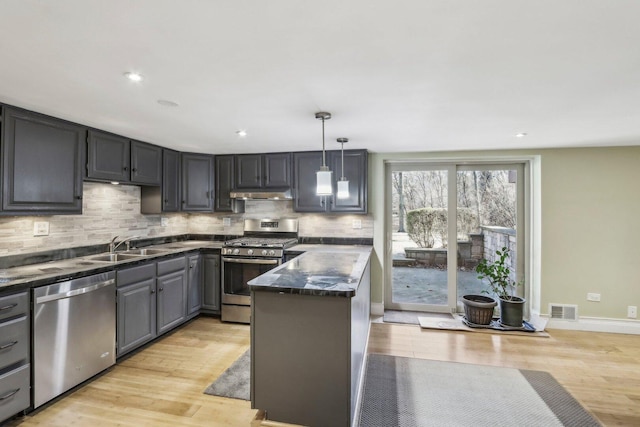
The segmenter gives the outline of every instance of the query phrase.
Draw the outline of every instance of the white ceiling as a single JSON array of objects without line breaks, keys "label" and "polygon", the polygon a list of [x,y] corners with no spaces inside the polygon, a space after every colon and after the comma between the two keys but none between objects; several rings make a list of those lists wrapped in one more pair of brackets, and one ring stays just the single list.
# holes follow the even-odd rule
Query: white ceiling
[{"label": "white ceiling", "polygon": [[[313,117],[316,111],[330,111],[334,117],[326,123],[327,148],[339,148],[336,137],[350,137],[346,148],[366,148],[374,152],[579,146],[640,145],[640,0],[323,0],[0,0],[0,101],[180,150],[222,154],[232,153],[321,149],[321,123]],[[139,71],[146,79],[135,84],[122,77],[126,71]],[[159,98],[179,103],[177,109],[157,104]],[[249,135],[241,140],[234,131],[245,128]],[[517,132],[527,132],[526,138],[513,137]]]}]

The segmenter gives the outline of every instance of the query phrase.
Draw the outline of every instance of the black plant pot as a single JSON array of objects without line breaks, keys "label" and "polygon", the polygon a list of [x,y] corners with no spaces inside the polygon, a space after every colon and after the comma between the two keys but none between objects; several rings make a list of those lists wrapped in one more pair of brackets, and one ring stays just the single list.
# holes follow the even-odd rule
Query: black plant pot
[{"label": "black plant pot", "polygon": [[525,299],[519,297],[513,296],[510,300],[501,298],[499,299],[500,307],[500,323],[506,326],[518,327],[522,327],[523,323],[523,314]]},{"label": "black plant pot", "polygon": [[465,295],[461,298],[464,305],[465,316],[468,321],[474,324],[483,325],[489,325],[493,317],[494,308],[498,303],[492,298],[480,295]]}]

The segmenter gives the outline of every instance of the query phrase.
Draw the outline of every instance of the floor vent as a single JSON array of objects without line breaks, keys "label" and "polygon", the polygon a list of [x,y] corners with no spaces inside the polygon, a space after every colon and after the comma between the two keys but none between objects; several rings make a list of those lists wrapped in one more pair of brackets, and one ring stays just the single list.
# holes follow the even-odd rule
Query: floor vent
[{"label": "floor vent", "polygon": [[557,319],[577,321],[578,319],[578,305],[562,304],[558,304],[552,303],[549,305],[550,319]]}]

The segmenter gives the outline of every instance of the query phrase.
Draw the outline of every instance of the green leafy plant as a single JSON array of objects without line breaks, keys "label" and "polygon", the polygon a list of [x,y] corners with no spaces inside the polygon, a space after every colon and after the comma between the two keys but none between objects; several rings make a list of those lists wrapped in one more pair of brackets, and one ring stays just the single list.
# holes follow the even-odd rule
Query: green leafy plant
[{"label": "green leafy plant", "polygon": [[[490,262],[483,258],[476,267],[476,271],[479,279],[487,279],[491,293],[496,294],[500,298],[507,300],[513,299],[515,291],[517,287],[523,285],[524,280],[517,282],[511,279],[510,275],[511,271],[506,262],[509,257],[509,250],[506,246],[500,250],[496,250],[497,260]],[[483,293],[490,293],[489,291],[484,290]]]}]

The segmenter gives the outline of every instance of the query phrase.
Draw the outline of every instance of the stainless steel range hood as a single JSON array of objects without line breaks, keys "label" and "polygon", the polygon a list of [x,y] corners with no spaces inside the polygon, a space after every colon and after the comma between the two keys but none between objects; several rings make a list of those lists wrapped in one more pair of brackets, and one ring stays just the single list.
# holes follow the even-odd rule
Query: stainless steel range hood
[{"label": "stainless steel range hood", "polygon": [[292,194],[290,189],[286,190],[278,191],[250,190],[242,192],[243,191],[234,191],[230,192],[230,198],[234,199],[247,200],[293,200]]}]

